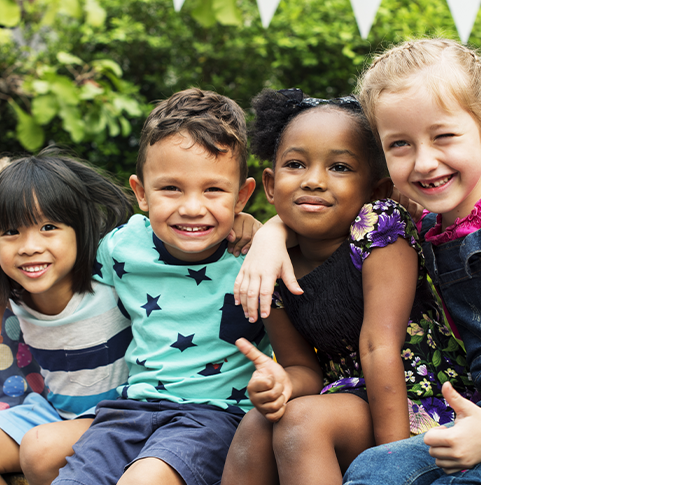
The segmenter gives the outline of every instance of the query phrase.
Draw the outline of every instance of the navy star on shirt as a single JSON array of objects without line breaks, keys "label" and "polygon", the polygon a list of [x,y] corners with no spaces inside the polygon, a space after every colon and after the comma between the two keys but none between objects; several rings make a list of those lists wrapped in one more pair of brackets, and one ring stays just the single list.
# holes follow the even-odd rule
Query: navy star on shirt
[{"label": "navy star on shirt", "polygon": [[221,370],[222,364],[208,363],[210,364],[207,364],[205,369],[199,372],[198,374],[205,376],[207,376],[221,373]]},{"label": "navy star on shirt", "polygon": [[148,294],[147,295],[147,303],[140,307],[145,309],[147,313],[147,317],[150,316],[151,312],[156,310],[160,310],[162,309],[158,304],[157,302],[161,295],[159,295],[155,297],[153,297]]},{"label": "navy star on shirt", "polygon": [[155,388],[157,390],[166,390],[166,389],[163,383],[159,379],[158,384]]},{"label": "navy star on shirt", "polygon": [[186,276],[192,278],[196,281],[197,287],[203,281],[207,280],[212,281],[210,280],[212,279],[205,275],[206,271],[206,267],[203,267],[203,268],[197,271],[190,269],[188,269],[189,275]]},{"label": "navy star on shirt", "polygon": [[97,261],[95,261],[93,267],[93,275],[96,275],[100,277],[103,277],[101,269],[102,269],[103,265]]},{"label": "navy star on shirt", "polygon": [[114,262],[113,268],[118,277],[121,279],[123,275],[127,273],[124,268],[125,264],[124,262],[118,262],[116,259],[112,258]]},{"label": "navy star on shirt", "polygon": [[245,387],[241,390],[237,389],[238,388],[233,387],[231,396],[229,396],[228,400],[235,400],[237,404],[238,403],[242,400],[246,398],[246,394],[247,387]]},{"label": "navy star on shirt", "polygon": [[137,357],[136,362],[137,365],[145,366],[146,360],[147,359],[141,360],[140,361]]},{"label": "navy star on shirt", "polygon": [[182,334],[178,333],[177,341],[170,346],[178,349],[182,352],[188,348],[196,346],[193,342],[194,333],[188,336],[183,336]]}]

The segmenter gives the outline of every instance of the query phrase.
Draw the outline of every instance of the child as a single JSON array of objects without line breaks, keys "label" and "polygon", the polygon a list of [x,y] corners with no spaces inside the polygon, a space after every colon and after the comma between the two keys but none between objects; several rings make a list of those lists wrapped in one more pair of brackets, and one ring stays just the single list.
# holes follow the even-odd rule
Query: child
[{"label": "child", "polygon": [[265,322],[279,365],[243,342],[239,345],[258,368],[248,386],[255,409],[246,415],[229,451],[222,483],[305,483],[340,483],[345,469],[361,451],[375,444],[392,442],[453,420],[453,414],[442,399],[441,384],[450,381],[459,392],[469,395],[468,378],[459,375],[466,362],[462,348],[451,335],[426,278],[415,228],[407,212],[391,199],[379,199],[391,191],[391,181],[382,177],[385,171],[384,159],[357,101],[352,96],[329,101],[303,97],[301,90],[264,91],[253,101],[256,117],[251,150],[274,167],[263,172],[263,182],[268,200],[274,204],[280,219],[296,233],[298,245],[288,251],[295,271],[304,289],[303,296],[295,296],[282,284],[273,310]]},{"label": "child", "polygon": [[42,376],[35,373],[10,377],[3,385],[5,394],[13,394],[14,389],[23,390],[29,384],[39,392],[30,394],[21,402],[0,412],[0,472],[23,471],[31,483],[50,483],[72,452],[71,447],[90,424],[98,401],[118,397],[116,387],[127,382],[127,371],[124,355],[131,338],[130,321],[122,313],[114,289],[90,279],[99,239],[133,213],[130,199],[121,189],[86,165],[51,147],[38,154],[13,161],[0,174],[0,302],[8,302],[14,315],[6,310],[5,327],[9,345],[17,344],[17,363],[26,373],[32,354],[39,364],[48,390],[44,398]]},{"label": "child", "polygon": [[[382,145],[393,182],[400,191],[432,212],[423,218],[421,232],[424,239],[422,246],[431,278],[441,295],[445,311],[464,342],[467,353],[471,377],[480,392],[480,234],[481,217],[480,162],[480,60],[476,53],[458,43],[443,39],[425,39],[404,43],[380,55],[362,77],[359,84],[359,97],[376,137]],[[446,479],[480,483],[480,448],[480,410],[471,403],[447,391],[452,406],[463,410],[453,428],[431,430],[424,436],[413,438],[408,442],[369,450],[358,458],[345,477],[354,483],[412,483],[419,475],[429,483],[450,473],[474,467]],[[259,232],[236,282],[234,293],[254,322],[260,294],[261,316],[268,312],[272,275],[280,275],[292,291],[300,292],[287,263],[269,257],[282,254],[277,225],[267,225]],[[434,475],[412,473],[432,464]],[[430,443],[437,462],[427,453]],[[255,252],[265,247],[265,259]],[[472,446],[453,446],[449,443],[468,443]],[[473,399],[480,400],[478,392]]]},{"label": "child", "polygon": [[149,213],[149,218],[137,214],[102,240],[98,252],[95,278],[114,287],[131,319],[134,338],[125,355],[129,370],[128,384],[120,388],[121,398],[99,404],[95,421],[78,442],[54,484],[179,483],[202,485],[219,482],[226,452],[242,416],[252,407],[245,389],[255,367],[237,350],[233,342],[242,336],[256,343],[263,353],[272,353],[262,324],[249,324],[229,292],[242,260],[227,252],[225,239],[255,187],[254,179],[247,178],[245,121],[242,109],[233,100],[209,91],[190,89],[175,94],[160,104],[149,114],[142,131],[135,175],[129,179],[141,209]]}]

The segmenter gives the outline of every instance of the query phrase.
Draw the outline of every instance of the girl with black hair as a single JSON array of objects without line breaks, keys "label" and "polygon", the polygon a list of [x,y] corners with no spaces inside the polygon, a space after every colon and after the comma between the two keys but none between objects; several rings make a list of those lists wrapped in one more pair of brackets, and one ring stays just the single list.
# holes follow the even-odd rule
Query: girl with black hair
[{"label": "girl with black hair", "polygon": [[242,338],[236,344],[257,366],[246,390],[256,408],[244,417],[230,447],[221,484],[340,484],[345,470],[359,453],[372,446],[402,439],[455,419],[441,394],[442,383],[449,382],[464,396],[473,392],[464,372],[465,354],[445,323],[437,300],[428,282],[416,230],[409,214],[388,197],[392,188],[381,149],[377,146],[365,116],[353,96],[328,100],[305,97],[300,90],[264,91],[252,101],[256,114],[251,141],[252,152],[273,164],[263,172],[263,183],[268,202],[273,203],[281,220],[297,237],[288,251],[303,294],[290,290],[279,280],[270,315],[264,321],[277,361],[271,360]]},{"label": "girl with black hair", "polygon": [[87,165],[54,148],[49,148],[34,156],[16,159],[0,172],[0,302],[10,307],[19,323],[25,344],[41,367],[47,392],[28,394],[23,403],[0,412],[0,473],[23,471],[31,483],[51,483],[72,452],[72,446],[93,421],[95,405],[101,400],[118,398],[116,387],[125,383],[128,375],[124,354],[132,338],[130,320],[120,309],[114,289],[92,280],[93,266],[100,238],[126,220],[133,212],[130,198],[116,185]]}]

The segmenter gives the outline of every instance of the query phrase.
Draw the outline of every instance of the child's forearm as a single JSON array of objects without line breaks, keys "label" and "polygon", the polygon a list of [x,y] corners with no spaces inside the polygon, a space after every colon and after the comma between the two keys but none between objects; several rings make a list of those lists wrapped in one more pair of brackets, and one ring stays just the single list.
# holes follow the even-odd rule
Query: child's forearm
[{"label": "child's forearm", "polygon": [[290,399],[306,395],[319,394],[322,388],[322,379],[320,375],[312,369],[304,366],[291,366],[285,368],[290,380],[291,386],[291,394],[289,398]]},{"label": "child's forearm", "polygon": [[410,437],[406,385],[403,364],[399,353],[387,348],[381,348],[369,352],[361,358],[366,383],[369,402],[374,428],[375,441],[377,445],[404,439]]}]

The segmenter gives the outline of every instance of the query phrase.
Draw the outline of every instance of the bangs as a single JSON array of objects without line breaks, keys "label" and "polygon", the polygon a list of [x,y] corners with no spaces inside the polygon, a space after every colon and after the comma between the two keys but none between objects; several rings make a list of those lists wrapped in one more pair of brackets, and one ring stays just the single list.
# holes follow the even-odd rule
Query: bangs
[{"label": "bangs", "polygon": [[12,163],[0,173],[0,229],[3,233],[7,230],[37,224],[42,215],[49,220],[75,227],[78,223],[75,219],[79,217],[78,201],[73,189],[68,186],[68,182],[59,174],[46,165],[42,166],[28,159],[24,159]]}]

